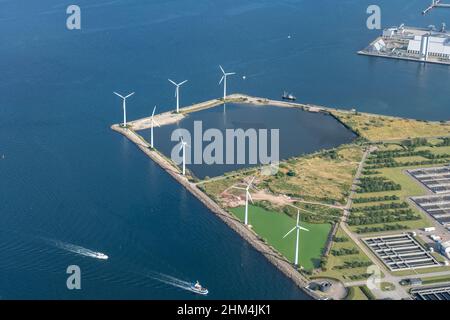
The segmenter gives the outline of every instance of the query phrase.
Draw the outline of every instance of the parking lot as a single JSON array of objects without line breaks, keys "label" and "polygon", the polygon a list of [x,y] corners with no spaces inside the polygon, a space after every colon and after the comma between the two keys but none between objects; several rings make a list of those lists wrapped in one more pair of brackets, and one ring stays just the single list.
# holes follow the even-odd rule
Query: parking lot
[{"label": "parking lot", "polygon": [[397,271],[411,269],[427,268],[431,267],[440,266],[439,262],[436,261],[433,256],[426,251],[410,234],[397,234],[395,235],[381,236],[362,239],[366,244],[391,271]]}]

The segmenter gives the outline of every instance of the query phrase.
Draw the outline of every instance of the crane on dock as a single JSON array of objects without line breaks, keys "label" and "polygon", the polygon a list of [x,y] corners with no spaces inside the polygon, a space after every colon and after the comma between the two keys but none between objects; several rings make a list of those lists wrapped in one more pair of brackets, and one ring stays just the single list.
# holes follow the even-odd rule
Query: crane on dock
[{"label": "crane on dock", "polygon": [[442,3],[442,0],[432,0],[432,2],[430,6],[421,13],[424,15],[426,14],[430,11],[435,8],[450,8],[450,4]]}]

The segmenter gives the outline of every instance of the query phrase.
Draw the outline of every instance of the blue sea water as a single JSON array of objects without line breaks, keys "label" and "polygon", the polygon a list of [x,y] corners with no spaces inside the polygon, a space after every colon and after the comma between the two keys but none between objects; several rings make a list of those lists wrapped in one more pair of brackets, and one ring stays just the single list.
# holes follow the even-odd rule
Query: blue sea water
[{"label": "blue sea water", "polygon": [[[227,0],[219,1],[197,0],[76,0],[82,11],[82,31],[66,30],[66,7],[74,2],[63,0],[0,0],[0,297],[5,299],[140,298],[199,298],[175,284],[198,279],[210,289],[209,298],[304,299],[305,295],[260,255],[128,141],[110,130],[109,125],[122,120],[120,101],[111,91],[137,91],[128,103],[129,119],[148,115],[156,103],[161,111],[174,108],[173,86],[166,79],[189,80],[180,93],[183,105],[214,98],[221,94],[219,64],[239,74],[229,80],[229,91],[276,98],[285,90],[291,91],[303,102],[423,119],[448,120],[450,115],[448,88],[450,67],[365,57],[354,54],[369,43],[380,31],[365,28],[366,8],[372,1],[361,0],[323,1],[280,0]],[[429,1],[413,0],[377,1],[382,8],[382,26],[401,24],[424,26],[448,21],[449,11],[437,10],[422,18],[420,12]],[[51,245],[53,240],[106,253],[110,258],[106,261],[89,258]],[[66,288],[66,267],[79,264],[82,272],[82,289],[71,291]]]}]

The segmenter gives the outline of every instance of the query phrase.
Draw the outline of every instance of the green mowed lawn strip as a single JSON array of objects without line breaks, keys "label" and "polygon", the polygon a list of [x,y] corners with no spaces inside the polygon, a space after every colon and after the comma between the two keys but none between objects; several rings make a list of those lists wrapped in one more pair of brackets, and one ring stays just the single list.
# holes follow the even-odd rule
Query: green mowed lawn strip
[{"label": "green mowed lawn strip", "polygon": [[439,155],[444,154],[450,154],[450,146],[437,147],[433,147],[426,146],[422,147],[419,147],[415,149],[418,151],[429,151],[433,154]]},{"label": "green mowed lawn strip", "polygon": [[[250,205],[249,208],[249,223],[257,234],[289,260],[294,263],[295,255],[296,235],[295,231],[283,239],[284,235],[295,226],[296,222],[294,219],[283,213],[274,211],[268,211],[262,208]],[[309,232],[304,231],[300,231],[299,264],[309,271],[320,266],[320,262],[331,228],[331,224],[312,224],[301,221],[301,225],[309,230]],[[245,209],[244,207],[238,207],[230,210],[237,218],[243,221]]]},{"label": "green mowed lawn strip", "polygon": [[349,296],[345,299],[348,300],[369,300],[365,293],[363,292],[359,286],[356,286],[349,288],[350,292]]},{"label": "green mowed lawn strip", "polygon": [[395,161],[403,164],[407,162],[415,162],[426,161],[430,160],[426,158],[421,156],[409,156],[407,157],[401,157],[395,158]]}]

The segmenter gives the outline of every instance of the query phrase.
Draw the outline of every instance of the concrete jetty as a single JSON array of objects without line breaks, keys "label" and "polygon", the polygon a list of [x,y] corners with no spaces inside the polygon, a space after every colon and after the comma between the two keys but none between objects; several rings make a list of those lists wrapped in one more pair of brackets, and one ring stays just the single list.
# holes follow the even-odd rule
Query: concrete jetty
[{"label": "concrete jetty", "polygon": [[[306,111],[313,112],[325,112],[333,109],[307,104],[303,104],[292,102],[273,100],[265,98],[257,97],[241,94],[233,94],[228,96],[227,95],[226,103],[243,103],[255,105],[265,106],[269,105],[272,106],[292,108],[300,108]],[[182,120],[190,113],[215,107],[224,103],[224,99],[214,99],[181,108],[179,113],[171,111],[161,113],[154,116],[154,120],[162,126],[176,123]],[[128,127],[134,131],[138,131],[148,129],[151,127],[151,116],[127,122]]]}]

